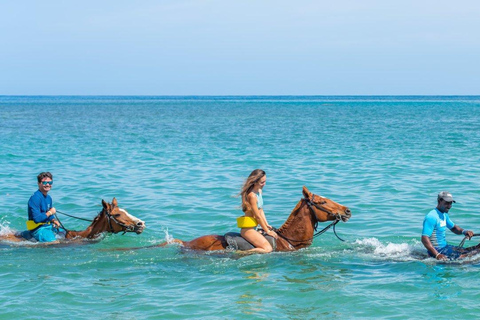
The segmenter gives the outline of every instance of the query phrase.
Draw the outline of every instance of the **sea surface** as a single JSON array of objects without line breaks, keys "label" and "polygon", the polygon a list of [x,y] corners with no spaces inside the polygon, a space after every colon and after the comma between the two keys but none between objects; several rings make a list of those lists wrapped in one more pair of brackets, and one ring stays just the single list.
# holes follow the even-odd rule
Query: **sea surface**
[{"label": "sea surface", "polygon": [[[147,227],[142,234],[111,234],[99,241],[83,245],[43,247],[29,243],[0,243],[0,319],[373,319],[445,319],[477,318],[480,313],[480,257],[460,262],[439,263],[427,257],[420,240],[423,218],[435,205],[438,191],[449,190],[457,201],[450,212],[451,219],[460,226],[480,233],[480,96],[231,96],[227,97],[81,96],[0,96],[0,234],[25,230],[28,197],[37,189],[36,175],[45,170],[54,174],[54,185],[50,193],[58,210],[84,218],[93,218],[101,209],[102,198],[109,202],[116,196],[119,206],[146,222]],[[183,251],[176,244],[163,248],[116,250],[160,243],[173,238],[188,240],[204,235],[237,231],[235,218],[242,214],[238,194],[245,178],[256,167],[267,171],[267,184],[264,189],[265,213],[270,224],[279,228],[302,197],[302,187],[350,207],[353,215],[350,221],[338,224],[336,232],[347,241],[342,242],[330,231],[315,239],[311,247],[296,252],[243,256],[230,252],[199,253]],[[86,228],[89,222],[59,216],[66,228],[79,230]],[[449,233],[446,239],[453,244],[459,244],[463,237]],[[476,245],[480,238],[467,241],[467,245]]]}]

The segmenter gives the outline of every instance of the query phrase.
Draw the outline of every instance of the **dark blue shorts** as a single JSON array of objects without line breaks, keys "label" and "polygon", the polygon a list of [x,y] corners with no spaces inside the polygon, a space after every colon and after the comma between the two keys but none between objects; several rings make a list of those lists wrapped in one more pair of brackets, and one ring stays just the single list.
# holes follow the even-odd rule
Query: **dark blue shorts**
[{"label": "dark blue shorts", "polygon": [[439,253],[444,255],[448,257],[451,260],[456,260],[463,254],[467,253],[467,251],[463,248],[451,245],[448,245],[442,248],[435,248]]},{"label": "dark blue shorts", "polygon": [[[459,259],[463,255],[478,251],[478,247],[470,247],[466,248],[450,245],[446,245],[445,247],[441,248],[435,247],[435,248],[439,253],[444,255],[450,260],[455,260]],[[436,257],[429,252],[428,252],[431,257]]]}]

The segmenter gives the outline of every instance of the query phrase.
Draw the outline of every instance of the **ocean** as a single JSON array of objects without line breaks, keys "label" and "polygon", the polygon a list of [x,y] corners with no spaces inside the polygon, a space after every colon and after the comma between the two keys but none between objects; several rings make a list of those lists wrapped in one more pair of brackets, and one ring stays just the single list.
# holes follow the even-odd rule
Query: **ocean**
[{"label": "ocean", "polygon": [[[121,207],[147,223],[143,234],[110,234],[101,241],[83,245],[42,247],[25,243],[0,243],[0,319],[204,319],[418,319],[433,318],[442,319],[476,317],[479,313],[480,259],[475,257],[459,262],[439,263],[428,257],[420,241],[423,218],[436,204],[436,195],[443,190],[450,190],[457,202],[450,211],[450,218],[460,226],[480,233],[480,96],[64,96],[0,96],[0,235],[25,229],[28,199],[37,188],[36,175],[43,171],[53,172],[54,184],[51,193],[56,209],[91,220],[100,210],[102,198],[109,202],[115,197]],[[336,231],[346,242],[339,241],[331,230],[316,239],[311,247],[295,252],[240,257],[230,252],[199,253],[181,250],[177,245],[139,250],[116,250],[157,244],[172,238],[188,240],[204,235],[237,231],[235,218],[242,214],[238,194],[246,177],[256,167],[267,171],[267,183],[264,189],[264,206],[268,222],[279,228],[302,197],[302,187],[347,206],[352,210],[352,220],[337,225]],[[86,229],[88,222],[59,216],[66,227],[77,230]],[[464,237],[449,233],[446,240],[457,245]],[[480,237],[466,242],[468,246],[478,244]]]}]

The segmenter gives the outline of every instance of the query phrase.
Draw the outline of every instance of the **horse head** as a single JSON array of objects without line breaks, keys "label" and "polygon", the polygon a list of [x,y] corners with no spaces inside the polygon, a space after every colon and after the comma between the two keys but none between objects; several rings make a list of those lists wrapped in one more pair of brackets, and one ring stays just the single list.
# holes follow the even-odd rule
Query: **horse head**
[{"label": "horse head", "polygon": [[105,216],[108,222],[109,229],[106,231],[114,233],[123,232],[134,232],[138,234],[142,233],[145,227],[145,222],[128,213],[125,209],[119,208],[116,198],[113,198],[112,203],[107,203],[106,201],[102,200],[103,209],[102,212]]},{"label": "horse head", "polygon": [[312,194],[304,185],[303,190],[304,200],[310,208],[312,212],[315,216],[316,220],[320,222],[336,220],[340,220],[344,222],[348,221],[351,216],[351,212],[349,208],[333,201],[327,198],[318,195]]}]

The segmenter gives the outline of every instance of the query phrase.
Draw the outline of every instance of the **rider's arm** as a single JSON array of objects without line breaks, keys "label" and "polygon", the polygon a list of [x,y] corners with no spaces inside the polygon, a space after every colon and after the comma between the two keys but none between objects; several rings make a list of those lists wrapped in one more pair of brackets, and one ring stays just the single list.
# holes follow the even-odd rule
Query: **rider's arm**
[{"label": "rider's arm", "polygon": [[425,235],[422,235],[421,240],[426,249],[437,259],[446,259],[446,255],[445,257],[444,255],[439,253],[433,246],[431,242],[429,237]]},{"label": "rider's arm", "polygon": [[29,200],[28,205],[28,209],[32,220],[36,223],[47,222],[51,220],[50,215],[46,212],[41,211],[41,199],[38,197],[32,196]]},{"label": "rider's arm", "polygon": [[462,234],[466,236],[470,239],[474,234],[473,231],[467,230],[462,228],[457,225],[454,225],[454,227],[450,229],[452,232],[458,235]]},{"label": "rider's arm", "polygon": [[252,208],[253,214],[255,218],[265,232],[270,235],[274,236],[275,234],[273,231],[268,228],[268,224],[265,217],[264,213],[263,213],[258,209],[257,198],[254,193],[250,193],[248,196],[248,200],[250,205]]},{"label": "rider's arm", "polygon": [[424,220],[423,223],[423,227],[421,239],[422,243],[427,250],[437,259],[442,260],[447,259],[444,255],[439,253],[434,247],[430,240],[430,237],[434,231],[436,220],[434,217],[427,215]]},{"label": "rider's arm", "polygon": [[260,212],[258,208],[257,199],[254,193],[250,193],[249,195],[248,193],[248,201],[252,209],[253,215],[254,217],[260,225],[264,230],[268,230],[266,220],[264,216]]},{"label": "rider's arm", "polygon": [[[55,208],[53,208],[53,202],[51,197],[47,196],[47,199],[43,199],[39,194],[39,192],[32,194],[28,202],[29,219],[33,220],[36,223],[43,223],[52,221],[55,217],[54,215],[56,212]],[[41,207],[52,207],[45,212]],[[44,201],[46,201],[46,205],[42,205]]]}]

